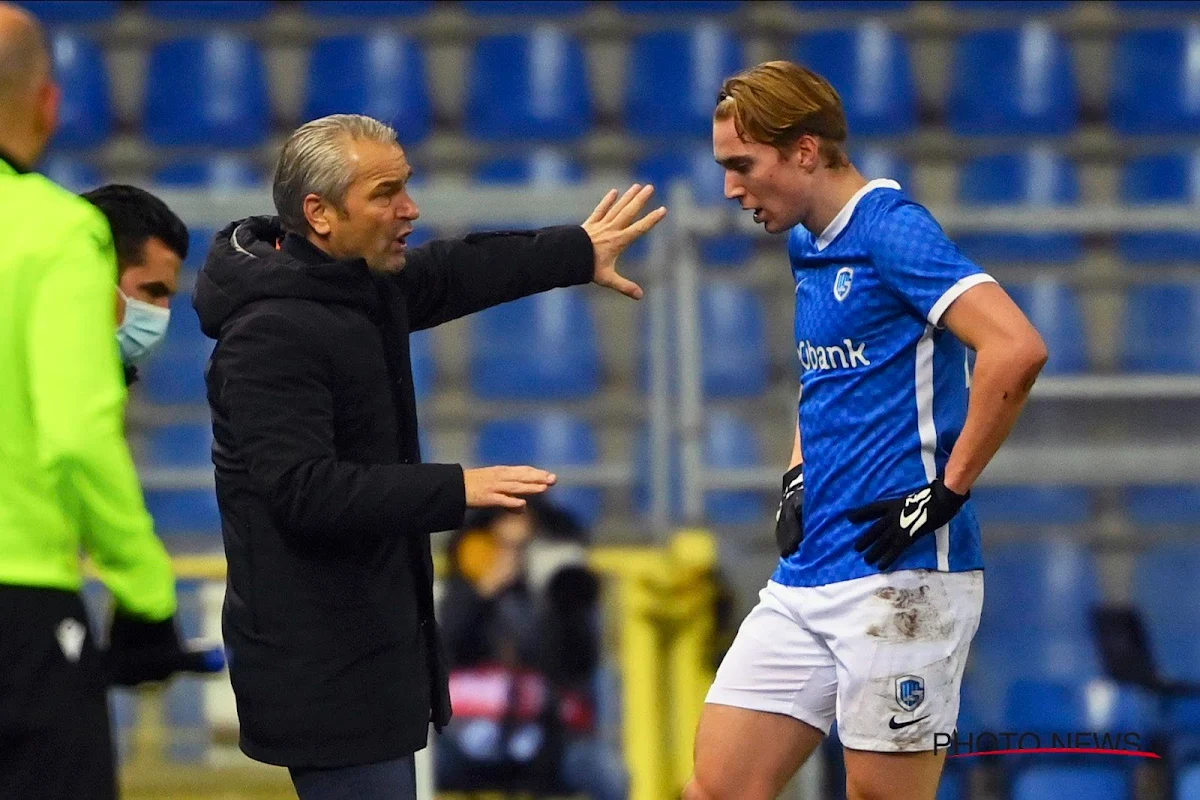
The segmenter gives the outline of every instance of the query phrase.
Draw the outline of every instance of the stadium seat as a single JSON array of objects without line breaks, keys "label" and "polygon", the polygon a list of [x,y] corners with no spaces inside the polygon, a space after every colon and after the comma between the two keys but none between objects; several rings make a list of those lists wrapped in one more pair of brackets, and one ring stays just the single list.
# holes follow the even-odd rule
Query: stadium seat
[{"label": "stadium seat", "polygon": [[[1137,687],[1120,685],[1105,678],[1086,681],[1017,680],[1009,687],[1006,699],[1005,730],[1039,733],[1043,736],[1070,731],[1110,732],[1113,736],[1137,732],[1146,742],[1156,724],[1157,711],[1156,700],[1152,693]],[[1114,747],[1121,748],[1122,742],[1113,742]]]},{"label": "stadium seat", "polygon": [[1043,375],[1077,374],[1088,371],[1089,363],[1087,331],[1081,302],[1075,287],[1050,280],[1040,280],[1030,284],[1006,285],[1005,289],[1034,325],[1045,340],[1050,353],[1050,359],[1042,371]]},{"label": "stadium seat", "polygon": [[204,404],[206,399],[204,372],[214,343],[200,332],[198,316],[192,307],[190,295],[185,292],[176,295],[171,304],[171,320],[164,342],[146,361],[141,371],[143,388],[149,400],[157,404]]},{"label": "stadium seat", "polygon": [[952,0],[951,4],[956,10],[967,11],[975,11],[989,13],[1014,13],[1024,15],[1032,13],[1040,13],[1060,11],[1068,9],[1072,4],[1071,0]]},{"label": "stadium seat", "polygon": [[1107,800],[1133,800],[1132,782],[1128,773],[1117,767],[1064,766],[1034,766],[1019,772],[1013,779],[1011,795],[1012,800],[1063,800],[1067,798],[1103,798]]},{"label": "stadium seat", "polygon": [[147,463],[152,467],[168,468],[211,467],[212,427],[209,422],[201,423],[173,423],[152,429],[149,434],[146,456]]},{"label": "stadium seat", "polygon": [[809,67],[827,78],[841,96],[846,113],[849,130],[853,136],[897,136],[909,133],[916,128],[916,94],[907,42],[875,18],[850,29],[824,30],[806,35],[797,40],[793,53],[796,61]]},{"label": "stadium seat", "polygon": [[149,0],[144,5],[149,14],[157,19],[187,21],[198,20],[220,22],[244,22],[258,20],[265,16],[272,6],[270,0]]},{"label": "stadium seat", "polygon": [[691,136],[711,136],[712,114],[723,79],[741,70],[745,60],[742,47],[731,31],[714,22],[704,20],[687,29],[666,30],[640,34],[633,39],[627,77],[625,120],[627,129],[635,135],[662,137]]},{"label": "stadium seat", "polygon": [[409,337],[410,356],[414,388],[418,401],[428,397],[435,385],[437,372],[436,357],[434,347],[434,334],[431,330],[415,331]]},{"label": "stadium seat", "polygon": [[593,106],[583,48],[578,40],[561,29],[543,24],[535,27],[531,33],[485,36],[477,42],[467,77],[466,128],[470,136],[487,141],[539,140],[562,141],[576,139],[589,131],[593,122]]},{"label": "stadium seat", "polygon": [[981,628],[994,632],[1021,630],[1086,634],[1089,624],[1087,615],[1090,605],[1100,600],[1101,592],[1096,563],[1090,551],[1073,539],[1060,537],[1016,541],[988,549],[984,556],[987,586]]},{"label": "stadium seat", "polygon": [[984,527],[994,524],[1028,527],[1041,527],[1049,525],[1081,525],[1093,519],[1094,498],[1088,489],[1079,487],[1037,486],[1006,486],[984,485],[972,491],[972,499],[978,520]]},{"label": "stadium seat", "polygon": [[[1058,153],[1046,148],[1036,147],[1020,153],[1004,153],[974,158],[961,170],[958,186],[958,200],[963,206],[979,208],[1046,209],[1077,204],[1080,200],[1079,178],[1075,164]],[[964,233],[955,238],[967,255],[988,266],[995,262],[1063,264],[1079,261],[1083,252],[1081,237],[1068,233]]]},{"label": "stadium seat", "polygon": [[1193,763],[1186,766],[1179,771],[1175,784],[1175,800],[1200,800],[1200,763]]},{"label": "stadium seat", "polygon": [[163,537],[197,535],[219,536],[221,529],[221,520],[215,494],[212,489],[150,489],[145,492],[146,507],[154,521],[156,533]]},{"label": "stadium seat", "polygon": [[1062,135],[1072,132],[1076,127],[1079,103],[1074,69],[1068,47],[1045,22],[1029,22],[1020,28],[987,30],[969,33],[957,42],[954,59],[948,114],[952,130],[963,135]]},{"label": "stadium seat", "polygon": [[[553,472],[565,467],[589,467],[599,464],[599,446],[595,431],[586,421],[561,411],[550,411],[531,418],[487,422],[481,429],[476,452],[476,462],[480,465],[510,465],[533,464]],[[573,511],[587,528],[593,527],[600,518],[603,502],[603,488],[574,485],[563,480],[546,495],[548,499]]]},{"label": "stadium seat", "polygon": [[307,15],[318,17],[326,17],[383,18],[391,16],[409,17],[422,15],[431,10],[434,4],[431,0],[340,0],[333,2],[326,0],[303,0],[300,5]]},{"label": "stadium seat", "polygon": [[66,156],[56,155],[47,159],[41,166],[39,171],[48,178],[63,187],[77,193],[93,189],[103,184],[104,180],[99,170],[91,163]]},{"label": "stadium seat", "polygon": [[480,0],[464,0],[461,5],[470,13],[479,16],[566,16],[580,13],[586,9],[588,4],[585,0],[556,0],[549,2],[542,0]]},{"label": "stadium seat", "polygon": [[711,397],[754,397],[765,393],[768,383],[768,351],[766,329],[766,315],[762,298],[751,289],[732,283],[711,281],[704,284],[700,294],[700,326],[704,393]]},{"label": "stadium seat", "polygon": [[547,187],[578,183],[585,177],[584,167],[580,162],[562,151],[554,148],[543,147],[521,156],[502,157],[484,162],[476,172],[476,179],[484,184],[494,185]]},{"label": "stadium seat", "polygon": [[51,25],[68,24],[84,24],[110,21],[116,16],[119,6],[117,0],[23,0],[20,4],[37,16],[42,23]]},{"label": "stadium seat", "polygon": [[1130,487],[1127,491],[1125,507],[1133,522],[1140,526],[1173,525],[1200,525],[1200,486],[1190,485]]},{"label": "stadium seat", "polygon": [[1120,133],[1132,135],[1148,134],[1200,135],[1200,72],[1194,68],[1195,54],[1200,47],[1200,26],[1192,25],[1185,27],[1126,31],[1116,42],[1112,60],[1111,121]]},{"label": "stadium seat", "polygon": [[[972,643],[964,692],[974,699],[972,706],[977,731],[1005,730],[1006,700],[1010,688],[1017,680],[1040,680],[1060,682],[1079,682],[1101,677],[1096,649],[1089,630],[1051,631],[1013,627],[1005,629],[985,619]],[[985,593],[984,610],[986,616],[998,600],[989,595],[990,585]],[[1022,600],[1018,605],[1008,607],[1009,613],[1017,617],[1028,608]]]},{"label": "stadium seat", "polygon": [[690,15],[705,14],[721,14],[736,11],[742,4],[741,0],[618,0],[616,4],[618,9],[623,12],[639,14],[644,13],[677,13]]},{"label": "stadium seat", "polygon": [[1161,13],[1165,11],[1181,11],[1200,12],[1200,0],[1116,0],[1116,6],[1123,11],[1144,11]]},{"label": "stadium seat", "polygon": [[869,180],[880,179],[894,179],[900,184],[904,192],[911,197],[917,197],[919,194],[910,165],[893,151],[877,146],[866,146],[850,151],[850,158],[861,174]]},{"label": "stadium seat", "polygon": [[588,296],[581,288],[561,289],[525,298],[488,309],[472,318],[471,353],[471,387],[478,396],[490,399],[560,399],[588,397],[599,390],[601,375],[600,354],[594,318]]},{"label": "stadium seat", "polygon": [[[1200,205],[1200,150],[1181,150],[1135,158],[1126,165],[1121,176],[1120,200],[1132,206],[1157,205]],[[1167,232],[1125,233],[1119,235],[1118,242],[1122,259],[1135,264],[1150,264],[1194,261],[1196,252],[1200,252],[1200,232]]]},{"label": "stadium seat", "polygon": [[214,239],[217,232],[209,228],[189,226],[189,239],[188,256],[184,264],[185,268],[189,270],[198,270],[204,264]]},{"label": "stadium seat", "polygon": [[1133,286],[1128,290],[1122,338],[1122,367],[1129,371],[1151,373],[1200,373],[1200,284],[1162,284]]},{"label": "stadium seat", "polygon": [[844,11],[858,13],[865,11],[877,12],[906,10],[912,6],[912,0],[793,0],[791,5],[798,10],[803,12],[814,11]]},{"label": "stadium seat", "polygon": [[154,144],[164,146],[254,147],[265,142],[270,115],[270,103],[263,54],[250,40],[225,33],[216,33],[206,38],[186,38],[161,43],[152,50],[148,67],[144,126],[147,138]]},{"label": "stadium seat", "polygon": [[95,42],[81,36],[59,31],[52,38],[51,45],[56,80],[61,88],[62,96],[59,112],[59,126],[52,142],[56,149],[81,149],[103,144],[112,132],[113,116],[107,68],[102,50]]},{"label": "stadium seat", "polygon": [[255,164],[237,155],[219,154],[206,158],[175,161],[155,173],[154,180],[160,185],[183,188],[205,188],[221,191],[235,191],[261,187],[267,182],[267,176]]},{"label": "stadium seat", "polygon": [[418,43],[403,34],[381,31],[363,36],[339,36],[318,41],[313,48],[308,70],[308,91],[303,118],[310,120],[337,113],[361,113],[388,123],[396,129],[402,145],[416,144],[426,139],[432,126],[432,109],[427,80],[424,55]]},{"label": "stadium seat", "polygon": [[[707,414],[704,445],[704,462],[708,468],[746,468],[762,466],[761,444],[756,429],[745,420],[729,411],[711,409]],[[770,511],[767,495],[761,492],[742,490],[713,490],[705,491],[704,498],[705,521],[717,524],[760,524],[767,519]]]},{"label": "stadium seat", "polygon": [[1134,566],[1132,596],[1145,618],[1153,653],[1167,675],[1178,680],[1200,680],[1200,583],[1195,577],[1200,566],[1200,547],[1193,543],[1158,544],[1137,556]]}]

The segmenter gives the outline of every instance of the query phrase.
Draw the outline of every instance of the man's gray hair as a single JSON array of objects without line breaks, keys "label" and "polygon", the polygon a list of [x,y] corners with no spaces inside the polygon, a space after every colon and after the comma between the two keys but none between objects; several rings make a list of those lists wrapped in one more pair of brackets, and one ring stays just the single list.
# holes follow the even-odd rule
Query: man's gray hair
[{"label": "man's gray hair", "polygon": [[347,144],[351,141],[373,141],[386,144],[397,144],[396,130],[386,124],[370,117],[352,114],[336,114],[313,120],[296,129],[283,146],[275,170],[273,182],[273,198],[276,209],[286,230],[303,236],[309,229],[304,212],[304,198],[310,194],[317,194],[341,211],[354,174],[354,166],[347,157]]}]

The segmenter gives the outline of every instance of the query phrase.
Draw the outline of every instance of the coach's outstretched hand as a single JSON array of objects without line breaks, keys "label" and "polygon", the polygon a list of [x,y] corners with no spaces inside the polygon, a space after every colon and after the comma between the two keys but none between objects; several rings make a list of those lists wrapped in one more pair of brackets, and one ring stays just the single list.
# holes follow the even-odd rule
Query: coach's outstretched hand
[{"label": "coach's outstretched hand", "polygon": [[649,231],[666,216],[666,207],[660,207],[642,217],[637,218],[654,191],[653,185],[633,184],[619,199],[616,189],[609,191],[582,226],[591,239],[594,252],[595,268],[593,281],[599,285],[611,288],[636,300],[642,298],[643,290],[637,284],[621,276],[616,269],[617,258],[633,242]]},{"label": "coach's outstretched hand", "polygon": [[960,495],[947,488],[939,478],[905,497],[878,501],[851,511],[847,516],[851,522],[860,523],[876,520],[874,524],[856,540],[855,549],[864,555],[866,562],[884,570],[890,569],[906,549],[919,538],[947,524],[958,512],[969,497],[969,493]]}]

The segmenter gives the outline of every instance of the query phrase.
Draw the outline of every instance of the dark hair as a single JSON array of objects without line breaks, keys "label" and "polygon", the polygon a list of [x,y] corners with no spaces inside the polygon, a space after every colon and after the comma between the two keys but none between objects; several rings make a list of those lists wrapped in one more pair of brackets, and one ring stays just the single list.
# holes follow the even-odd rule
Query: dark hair
[{"label": "dark hair", "polygon": [[180,218],[160,199],[149,192],[133,186],[120,184],[108,184],[83,194],[82,197],[94,204],[104,213],[111,227],[120,271],[141,263],[146,242],[151,238],[158,238],[182,259],[187,257],[189,241],[187,228]]}]

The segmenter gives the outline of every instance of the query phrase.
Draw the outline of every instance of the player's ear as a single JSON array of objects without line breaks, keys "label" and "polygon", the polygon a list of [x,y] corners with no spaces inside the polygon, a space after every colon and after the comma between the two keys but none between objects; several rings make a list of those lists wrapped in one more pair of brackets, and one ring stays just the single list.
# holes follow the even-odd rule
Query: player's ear
[{"label": "player's ear", "polygon": [[796,165],[806,172],[810,173],[816,170],[821,161],[819,140],[811,134],[804,134],[795,143],[791,159]]}]

